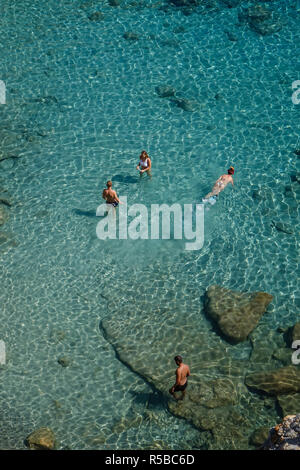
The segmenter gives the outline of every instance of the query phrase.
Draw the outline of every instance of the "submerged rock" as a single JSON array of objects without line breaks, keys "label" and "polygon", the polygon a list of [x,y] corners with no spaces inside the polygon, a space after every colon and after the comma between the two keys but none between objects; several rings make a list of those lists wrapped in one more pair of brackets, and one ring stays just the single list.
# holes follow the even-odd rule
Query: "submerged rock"
[{"label": "submerged rock", "polygon": [[289,415],[284,418],[282,422],[274,427],[270,430],[269,435],[262,447],[262,449],[267,450],[300,450],[300,414],[295,415]]},{"label": "submerged rock", "polygon": [[283,416],[284,416],[298,413],[300,409],[300,393],[297,393],[293,394],[279,395],[277,398],[277,402],[281,410],[282,417]]},{"label": "submerged rock", "polygon": [[267,393],[271,395],[276,395],[300,392],[300,369],[295,366],[291,365],[289,366],[280,368],[275,370],[264,372],[259,372],[250,374],[246,376],[245,380],[245,384],[250,388],[262,391]]},{"label": "submerged rock", "polygon": [[182,98],[175,97],[170,99],[171,103],[172,102],[177,106],[185,111],[189,112],[193,112],[197,110],[199,108],[199,104],[197,102],[189,100],[185,98]]},{"label": "submerged rock", "polygon": [[109,5],[115,7],[117,7],[121,5],[121,0],[108,0]]},{"label": "submerged rock", "polygon": [[54,432],[49,428],[43,427],[31,433],[25,440],[26,445],[31,449],[36,450],[53,450],[55,447],[55,437]]},{"label": "submerged rock", "polygon": [[246,293],[242,293],[229,290],[217,285],[208,288],[206,292],[206,301],[205,306],[206,312],[217,324],[223,335],[231,341],[236,342],[244,341],[257,325],[261,317],[265,312],[269,304],[273,298],[270,294],[262,292]]},{"label": "submerged rock", "polygon": [[67,357],[60,357],[57,362],[63,367],[68,367],[70,364],[70,359]]},{"label": "submerged rock", "polygon": [[262,36],[272,34],[281,30],[282,26],[279,20],[279,17],[270,10],[266,8],[261,5],[254,5],[240,12],[238,16],[241,23],[248,22],[250,28],[259,34],[264,35]]},{"label": "submerged rock", "polygon": [[225,32],[229,40],[233,42],[237,42],[238,41],[238,37],[231,32],[227,30],[225,30]]},{"label": "submerged rock", "polygon": [[88,16],[88,19],[91,21],[100,21],[104,19],[104,14],[102,12],[98,11],[96,12],[95,12]]},{"label": "submerged rock", "polygon": [[292,349],[288,348],[278,348],[273,352],[272,357],[280,361],[282,364],[287,366],[291,364],[292,352],[293,352]]},{"label": "submerged rock", "polygon": [[294,232],[293,228],[288,224],[280,222],[272,221],[271,225],[278,231],[283,232],[287,234],[293,234]]},{"label": "submerged rock", "polygon": [[0,231],[0,245],[5,245],[10,247],[14,247],[18,246],[18,242],[14,239],[13,234]]},{"label": "submerged rock", "polygon": [[255,430],[250,437],[250,441],[249,439],[250,444],[254,445],[254,446],[258,447],[262,446],[267,439],[269,434],[269,429],[266,425]]},{"label": "submerged rock", "polygon": [[300,340],[300,322],[297,322],[292,328],[290,334],[291,332],[291,343],[297,340]]},{"label": "submerged rock", "polygon": [[137,34],[133,32],[126,32],[123,34],[123,38],[127,40],[133,41],[137,41],[139,38],[138,34]]},{"label": "submerged rock", "polygon": [[8,199],[4,198],[1,198],[0,196],[0,204],[3,204],[9,207],[13,206],[12,205],[12,204]]},{"label": "submerged rock", "polygon": [[157,86],[155,89],[159,97],[163,98],[167,97],[171,97],[175,95],[176,91],[177,90],[173,87],[168,85],[160,85],[162,86]]}]

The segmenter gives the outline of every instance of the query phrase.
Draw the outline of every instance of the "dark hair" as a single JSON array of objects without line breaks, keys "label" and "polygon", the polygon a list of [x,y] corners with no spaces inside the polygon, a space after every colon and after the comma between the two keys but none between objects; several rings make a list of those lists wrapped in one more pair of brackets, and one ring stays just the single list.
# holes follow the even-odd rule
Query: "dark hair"
[{"label": "dark hair", "polygon": [[228,171],[228,174],[233,175],[234,173],[234,167],[231,166],[227,171]]},{"label": "dark hair", "polygon": [[149,158],[149,156],[145,150],[144,149],[141,153],[140,158],[144,156],[147,158]]},{"label": "dark hair", "polygon": [[182,356],[178,355],[174,357],[175,362],[177,362],[182,363],[183,359]]},{"label": "dark hair", "polygon": [[111,180],[107,181],[107,187],[111,187],[112,186],[112,182],[110,181]]}]

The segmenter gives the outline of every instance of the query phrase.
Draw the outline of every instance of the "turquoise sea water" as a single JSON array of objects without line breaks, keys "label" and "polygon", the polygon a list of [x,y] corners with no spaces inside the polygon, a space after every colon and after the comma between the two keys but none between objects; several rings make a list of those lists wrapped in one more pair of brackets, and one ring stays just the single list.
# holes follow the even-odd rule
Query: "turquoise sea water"
[{"label": "turquoise sea water", "polygon": [[[292,82],[300,79],[299,46],[299,9],[296,1],[240,2],[232,9],[222,1],[208,2],[187,11],[166,1],[121,1],[118,7],[107,1],[1,1],[0,79],[6,83],[6,105],[0,105],[0,156],[18,156],[0,162],[0,197],[11,200],[13,206],[4,208],[10,218],[0,229],[9,239],[0,246],[1,271],[0,306],[0,338],[6,343],[7,363],[0,371],[0,448],[24,449],[24,438],[36,427],[47,426],[54,430],[61,448],[86,449],[200,448],[200,432],[185,421],[171,415],[164,403],[146,381],[121,362],[99,326],[102,319],[110,319],[114,324],[130,313],[140,329],[140,311],[151,316],[160,309],[169,308],[180,325],[186,316],[208,334],[207,344],[216,336],[202,312],[204,291],[214,283],[239,291],[267,291],[275,297],[262,321],[262,334],[299,322],[299,190],[294,176],[299,169],[299,157],[293,151],[300,148],[299,128],[300,106],[292,103]],[[205,242],[201,251],[187,252],[179,241],[100,241],[96,235],[96,211],[106,181],[111,178],[119,195],[128,197],[128,203],[198,203],[229,165],[235,165],[235,188],[226,188],[215,205],[205,212]],[[237,18],[241,9],[258,3],[272,9],[280,16],[281,30],[263,37]],[[182,109],[169,99],[159,97],[155,87],[163,85],[175,87],[177,96],[193,102],[193,112]],[[139,178],[135,169],[142,148],[152,157],[153,178]],[[258,409],[251,422],[252,430],[265,424],[271,425],[279,418],[278,411]],[[250,353],[249,341],[234,347],[219,339],[236,359],[247,360]],[[65,369],[56,360],[65,355],[72,361]],[[285,223],[293,233],[277,231],[277,223]],[[123,38],[126,31],[139,35],[137,41]],[[156,333],[172,340],[161,324]],[[175,369],[169,357],[165,367]],[[151,411],[151,419],[145,419],[145,410]],[[103,19],[90,16],[101,11]]]}]

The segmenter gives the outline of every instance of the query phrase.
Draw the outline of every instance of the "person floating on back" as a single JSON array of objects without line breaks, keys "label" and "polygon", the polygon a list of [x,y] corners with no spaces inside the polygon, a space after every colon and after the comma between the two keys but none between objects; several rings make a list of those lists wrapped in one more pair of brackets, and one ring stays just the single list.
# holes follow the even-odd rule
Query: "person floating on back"
[{"label": "person floating on back", "polygon": [[[182,356],[178,355],[174,358],[177,366],[176,373],[176,381],[172,388],[168,392],[177,400],[183,400],[186,392],[186,388],[188,384],[187,379],[188,376],[190,376],[190,371],[189,366],[183,363],[183,361]],[[182,394],[180,398],[176,398],[175,393],[180,391]]]},{"label": "person floating on back", "polygon": [[102,196],[106,201],[107,206],[108,204],[108,208],[111,207],[112,207],[114,212],[115,214],[115,209],[118,205],[119,203],[122,204],[122,203],[119,199],[116,192],[112,188],[112,183],[109,179],[106,184],[107,184],[107,189],[104,189],[103,192]]},{"label": "person floating on back", "polygon": [[136,168],[136,170],[138,170],[140,171],[140,175],[141,177],[144,172],[148,172],[147,173],[150,178],[152,176],[151,172],[151,168],[152,164],[151,165],[151,160],[146,151],[142,151],[140,156],[140,160]]},{"label": "person floating on back", "polygon": [[202,201],[205,202],[211,198],[217,197],[219,193],[224,190],[226,186],[230,183],[234,186],[233,179],[234,171],[234,167],[231,166],[227,171],[227,174],[224,174],[219,177],[215,183],[212,189],[212,191],[205,196]]}]

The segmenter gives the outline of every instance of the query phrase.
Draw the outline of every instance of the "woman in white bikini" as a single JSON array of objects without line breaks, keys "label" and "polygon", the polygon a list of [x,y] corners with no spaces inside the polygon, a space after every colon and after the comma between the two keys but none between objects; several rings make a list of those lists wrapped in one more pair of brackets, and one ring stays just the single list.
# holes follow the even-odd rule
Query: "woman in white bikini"
[{"label": "woman in white bikini", "polygon": [[147,172],[148,176],[152,177],[151,172],[151,160],[146,151],[142,151],[140,156],[140,160],[136,168],[136,170],[138,170],[140,171],[140,175],[141,177],[144,172]]},{"label": "woman in white bikini", "polygon": [[233,180],[234,168],[231,166],[227,171],[228,174],[225,174],[221,175],[215,183],[213,187],[211,192],[207,194],[203,200],[203,201],[207,200],[212,197],[217,196],[221,191],[225,189],[226,186],[230,183],[234,186]]}]

